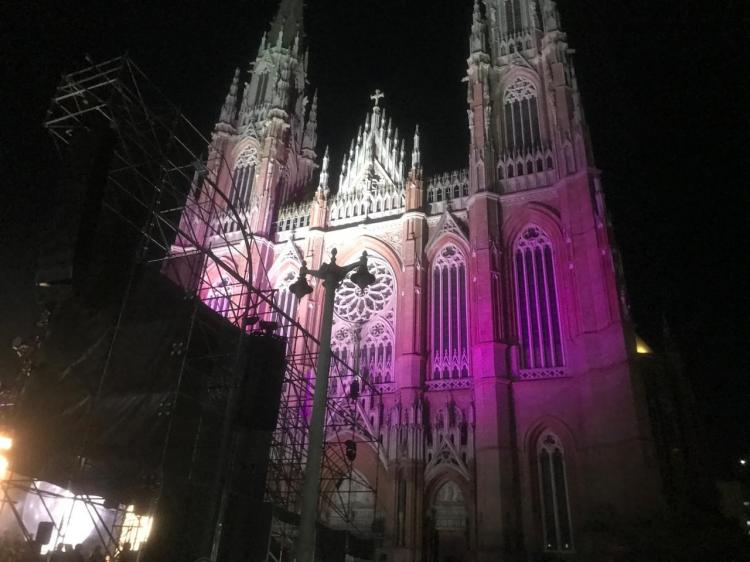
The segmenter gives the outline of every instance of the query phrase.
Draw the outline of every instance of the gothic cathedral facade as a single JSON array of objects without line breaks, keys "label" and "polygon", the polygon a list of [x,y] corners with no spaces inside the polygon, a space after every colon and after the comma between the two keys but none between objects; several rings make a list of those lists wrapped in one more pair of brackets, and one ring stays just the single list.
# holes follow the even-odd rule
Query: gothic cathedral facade
[{"label": "gothic cathedral facade", "polygon": [[[362,481],[377,482],[378,496],[370,498],[364,486],[357,499],[357,517],[382,520],[382,553],[388,561],[443,560],[597,560],[589,529],[599,509],[612,509],[626,517],[659,502],[659,480],[647,416],[634,363],[635,341],[628,319],[621,273],[613,247],[598,170],[594,166],[570,50],[554,0],[486,0],[475,3],[466,78],[470,142],[467,169],[426,176],[423,171],[418,128],[412,139],[401,139],[378,93],[336,176],[331,161],[317,146],[317,97],[307,90],[302,0],[284,0],[245,81],[238,69],[214,131],[211,151],[229,163],[233,173],[215,180],[266,252],[269,274],[282,307],[314,334],[320,329],[321,288],[298,304],[288,290],[304,259],[312,270],[327,260],[335,247],[342,264],[367,251],[377,282],[363,293],[347,280],[337,292],[332,348],[344,361],[357,359],[360,374],[383,393],[384,409],[368,418],[382,441],[382,454],[361,450],[354,467]],[[222,272],[206,269],[204,301],[222,313]],[[342,523],[330,516],[331,527]]]}]

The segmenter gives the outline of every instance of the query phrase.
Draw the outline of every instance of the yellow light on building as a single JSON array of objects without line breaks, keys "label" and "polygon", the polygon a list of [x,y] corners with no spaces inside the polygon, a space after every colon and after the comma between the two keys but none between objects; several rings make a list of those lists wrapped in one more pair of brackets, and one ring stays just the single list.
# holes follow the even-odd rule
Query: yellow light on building
[{"label": "yellow light on building", "polygon": [[4,435],[0,435],[0,450],[8,451],[8,450],[12,449],[13,445],[13,440],[9,437]]},{"label": "yellow light on building", "polygon": [[654,352],[643,339],[636,335],[636,353],[643,355],[651,354]]}]

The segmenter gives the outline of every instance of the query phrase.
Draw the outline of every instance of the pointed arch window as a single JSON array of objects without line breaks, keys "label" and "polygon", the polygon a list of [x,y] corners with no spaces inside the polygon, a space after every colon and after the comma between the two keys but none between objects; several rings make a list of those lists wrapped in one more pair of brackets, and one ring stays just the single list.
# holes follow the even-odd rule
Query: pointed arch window
[{"label": "pointed arch window", "polygon": [[264,71],[266,72],[262,72],[258,75],[258,79],[256,87],[256,92],[255,101],[254,105],[257,106],[265,102],[268,84],[269,82],[269,71]]},{"label": "pointed arch window", "polygon": [[247,208],[255,177],[255,171],[257,163],[257,149],[251,148],[242,153],[236,162],[233,178],[233,186],[231,200],[232,205],[237,209],[245,209]]},{"label": "pointed arch window", "polygon": [[566,468],[564,452],[560,439],[554,434],[547,432],[540,438],[537,447],[537,460],[544,549],[548,551],[563,552],[573,550],[573,540]]},{"label": "pointed arch window", "polygon": [[523,31],[523,21],[521,9],[521,0],[505,0],[505,13],[507,32],[510,35]]},{"label": "pointed arch window", "polygon": [[507,152],[520,152],[524,153],[533,150],[539,149],[541,145],[537,91],[535,85],[525,77],[519,77],[505,90],[503,108],[503,118],[504,122],[502,128],[504,143]]},{"label": "pointed arch window", "polygon": [[514,269],[519,340],[521,345],[521,367],[528,370],[562,367],[564,363],[557,288],[554,266],[554,254],[550,237],[538,226],[528,226],[517,240],[514,249]]},{"label": "pointed arch window", "polygon": [[467,278],[466,261],[462,252],[455,246],[450,245],[443,248],[434,260],[432,267],[432,287],[431,294],[432,316],[432,359],[431,378],[435,380],[469,378],[468,345]]}]

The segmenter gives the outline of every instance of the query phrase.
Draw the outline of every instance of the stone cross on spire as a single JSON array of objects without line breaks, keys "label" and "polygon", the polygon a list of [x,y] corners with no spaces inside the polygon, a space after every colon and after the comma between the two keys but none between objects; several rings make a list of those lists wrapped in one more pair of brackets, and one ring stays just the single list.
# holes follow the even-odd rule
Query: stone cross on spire
[{"label": "stone cross on spire", "polygon": [[370,99],[374,101],[375,105],[374,106],[375,108],[379,108],[379,100],[385,97],[385,95],[380,89],[376,89],[374,94],[370,96]]}]

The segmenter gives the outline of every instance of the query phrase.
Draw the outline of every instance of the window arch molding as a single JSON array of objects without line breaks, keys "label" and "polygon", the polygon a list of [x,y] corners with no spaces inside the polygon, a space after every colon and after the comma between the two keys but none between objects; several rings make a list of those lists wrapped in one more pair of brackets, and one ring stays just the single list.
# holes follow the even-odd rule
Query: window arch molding
[{"label": "window arch molding", "polygon": [[468,528],[472,528],[474,524],[474,497],[469,480],[456,468],[448,466],[436,468],[430,475],[425,483],[425,490],[424,494],[425,502],[425,506],[431,507],[434,506],[441,491],[448,485],[453,485],[458,489],[463,497],[467,512],[467,520]]},{"label": "window arch molding", "polygon": [[277,246],[274,250],[274,254],[273,262],[268,270],[267,277],[274,280],[280,280],[282,275],[286,274],[287,270],[293,270],[298,272],[302,263],[302,256],[299,248],[290,240],[285,243]]},{"label": "window arch molding", "polygon": [[257,160],[260,160],[260,145],[257,140],[251,137],[246,137],[235,144],[230,153],[230,157],[227,162],[227,164],[232,170],[242,163],[242,156],[252,151],[255,151]]},{"label": "window arch molding", "polygon": [[467,259],[467,265],[470,261],[468,257],[471,256],[471,247],[469,242],[463,235],[459,235],[452,231],[445,231],[429,242],[425,249],[425,255],[429,263],[432,263],[435,258],[444,247],[450,245],[456,245]]},{"label": "window arch molding", "polygon": [[358,260],[361,256],[363,251],[381,258],[387,262],[394,274],[397,286],[400,286],[402,281],[401,276],[404,270],[403,260],[399,257],[391,246],[382,240],[369,235],[362,235],[357,238],[359,243],[354,247],[338,247],[335,244],[326,248],[323,261],[328,261],[331,248],[336,248],[338,251],[336,263],[343,264],[351,263]]}]

